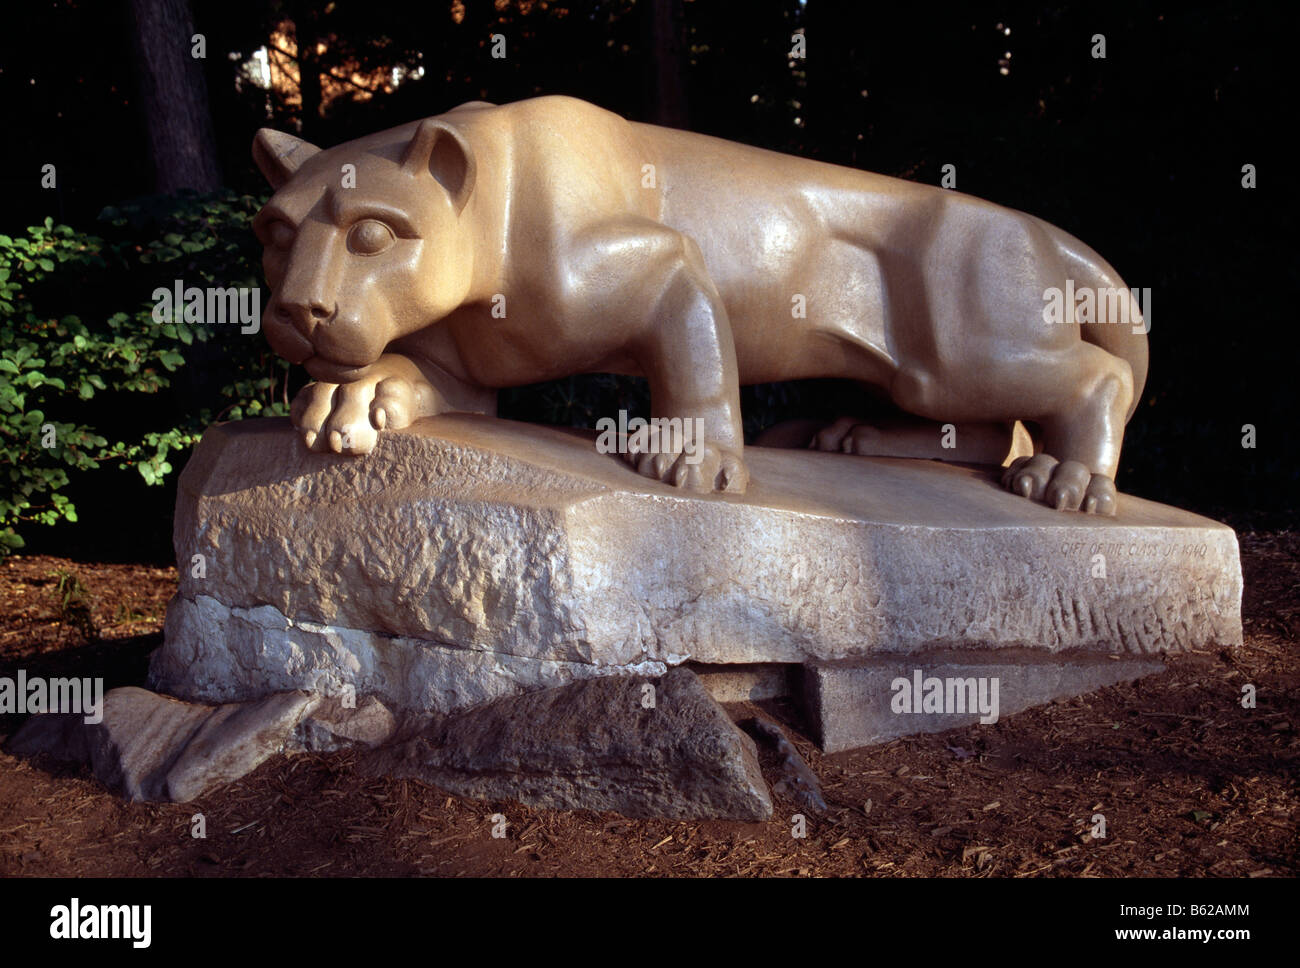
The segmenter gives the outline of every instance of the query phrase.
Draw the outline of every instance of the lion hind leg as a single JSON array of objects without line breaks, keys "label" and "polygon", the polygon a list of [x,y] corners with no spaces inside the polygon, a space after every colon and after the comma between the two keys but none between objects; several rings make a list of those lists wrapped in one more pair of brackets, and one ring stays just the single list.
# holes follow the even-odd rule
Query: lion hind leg
[{"label": "lion hind leg", "polygon": [[988,422],[943,423],[907,415],[870,421],[854,417],[842,417],[827,425],[819,426],[805,437],[808,449],[854,454],[860,456],[929,459],[1000,466],[1006,466],[1019,457],[1032,455],[1035,447],[1029,433],[1022,423]]}]

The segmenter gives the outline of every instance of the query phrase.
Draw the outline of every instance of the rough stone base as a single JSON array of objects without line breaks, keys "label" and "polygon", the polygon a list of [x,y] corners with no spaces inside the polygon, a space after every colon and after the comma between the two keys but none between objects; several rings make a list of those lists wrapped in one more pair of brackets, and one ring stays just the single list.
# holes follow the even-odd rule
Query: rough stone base
[{"label": "rough stone base", "polygon": [[[1158,657],[1057,656],[1047,660],[1030,656],[943,653],[901,658],[885,658],[810,665],[805,668],[804,690],[805,706],[814,734],[825,753],[839,752],[913,734],[939,732],[980,722],[991,725],[995,697],[997,719],[1055,699],[1084,694],[1106,686],[1162,671],[1165,663]],[[933,680],[943,683],[941,711],[926,711],[936,709]]]},{"label": "rough stone base", "polygon": [[665,662],[648,661],[615,665],[543,659],[486,650],[460,648],[425,639],[288,618],[272,606],[234,607],[202,594],[194,601],[176,595],[168,606],[164,634],[165,644],[151,656],[150,683],[155,689],[198,702],[249,702],[269,692],[304,690],[332,697],[373,695],[403,714],[451,713],[533,689],[549,688],[600,675],[663,675],[669,667]]},{"label": "rough stone base", "polygon": [[[1061,673],[1051,690],[1036,684],[1058,658],[1122,656],[1134,661],[1172,651],[1241,644],[1241,578],[1236,539],[1230,528],[1195,515],[1122,494],[1115,518],[1052,510],[1001,490],[995,470],[925,461],[747,448],[752,483],[745,496],[690,494],[642,477],[614,456],[597,454],[590,435],[467,415],[447,415],[382,435],[375,451],[362,459],[306,452],[285,419],[220,424],[206,433],[180,480],[174,535],[181,579],[150,674],[153,688],[196,702],[248,701],[284,690],[374,697],[399,717],[464,711],[518,693],[612,675],[658,676],[682,662],[708,669],[704,680],[724,699],[768,698],[783,689],[782,675],[753,670],[848,661],[909,669],[952,653],[1014,656],[1028,671],[1007,697],[1060,695],[1095,687],[1087,676]],[[832,744],[884,736],[829,688],[819,719]]]},{"label": "rough stone base", "polygon": [[799,679],[800,666],[791,664],[706,665],[691,663],[689,667],[695,672],[714,699],[723,703],[765,700],[792,696],[796,693]]}]

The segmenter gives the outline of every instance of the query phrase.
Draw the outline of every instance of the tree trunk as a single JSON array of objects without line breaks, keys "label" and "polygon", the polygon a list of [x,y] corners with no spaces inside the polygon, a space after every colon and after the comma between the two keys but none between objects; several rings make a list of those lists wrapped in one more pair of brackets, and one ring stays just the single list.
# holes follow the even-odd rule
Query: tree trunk
[{"label": "tree trunk", "polygon": [[155,189],[162,194],[184,189],[213,191],[222,186],[202,63],[192,56],[193,23],[187,0],[129,0],[135,24],[135,53],[141,102],[145,118],[150,155],[153,163]]},{"label": "tree trunk", "polygon": [[323,94],[320,59],[317,50],[319,31],[313,3],[299,1],[285,5],[293,23],[296,48],[296,58],[299,70],[299,92],[301,100],[300,125],[299,134],[309,142],[317,139],[320,125]]},{"label": "tree trunk", "polygon": [[651,64],[647,86],[648,92],[647,117],[651,123],[678,128],[686,128],[689,122],[684,76],[686,60],[682,0],[652,0],[648,7]]}]

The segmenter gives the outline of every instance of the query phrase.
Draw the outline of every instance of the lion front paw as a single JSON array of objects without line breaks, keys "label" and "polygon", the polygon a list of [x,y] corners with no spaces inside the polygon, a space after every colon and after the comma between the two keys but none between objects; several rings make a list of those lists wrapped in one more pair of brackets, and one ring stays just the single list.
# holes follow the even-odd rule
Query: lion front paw
[{"label": "lion front paw", "polygon": [[679,487],[701,492],[719,491],[733,493],[743,493],[747,487],[749,475],[742,457],[735,451],[712,444],[705,444],[689,450],[663,450],[642,452],[631,442],[623,456],[642,475]]},{"label": "lion front paw", "polygon": [[403,428],[420,417],[435,414],[434,391],[411,360],[387,354],[366,370],[358,380],[343,384],[315,382],[304,387],[294,399],[291,409],[291,420],[310,450],[358,456],[370,453],[374,448],[380,430]]},{"label": "lion front paw", "polygon": [[1059,510],[1080,510],[1084,512],[1112,516],[1116,513],[1117,493],[1113,480],[1106,475],[1091,473],[1085,464],[1070,460],[1060,462],[1046,453],[1019,458],[1004,470],[1002,481],[1004,487],[1031,500],[1040,501]]}]

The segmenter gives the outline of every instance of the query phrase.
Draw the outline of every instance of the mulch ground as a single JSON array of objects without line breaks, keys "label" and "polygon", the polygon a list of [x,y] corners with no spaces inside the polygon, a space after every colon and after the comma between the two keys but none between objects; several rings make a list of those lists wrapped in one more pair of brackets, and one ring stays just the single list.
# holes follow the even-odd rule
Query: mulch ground
[{"label": "mulch ground", "polygon": [[[1290,532],[1240,534],[1246,582],[1244,649],[1175,656],[1165,673],[1004,718],[996,724],[901,740],[863,751],[823,757],[806,738],[794,732],[795,744],[821,779],[829,811],[807,814],[806,837],[794,837],[795,803],[778,799],[777,817],[766,823],[642,821],[588,812],[549,813],[506,802],[471,802],[414,782],[363,777],[352,753],[282,757],[214,794],[183,806],[122,803],[82,771],[0,755],[0,876],[274,876],[439,875],[462,876],[681,876],[1252,877],[1293,876],[1298,872],[1297,769],[1300,764],[1300,534]],[[165,606],[176,585],[174,570],[32,556],[0,562],[0,675],[103,675],[107,686],[143,683],[148,653],[159,644]],[[733,716],[792,719],[792,710],[775,703],[730,707]],[[1239,705],[1245,683],[1256,686],[1257,708]],[[12,733],[22,717],[0,715],[0,738]],[[1105,816],[1106,837],[1093,838],[1094,814]],[[191,836],[200,813],[207,837]]]}]

